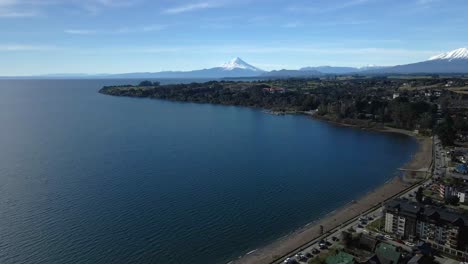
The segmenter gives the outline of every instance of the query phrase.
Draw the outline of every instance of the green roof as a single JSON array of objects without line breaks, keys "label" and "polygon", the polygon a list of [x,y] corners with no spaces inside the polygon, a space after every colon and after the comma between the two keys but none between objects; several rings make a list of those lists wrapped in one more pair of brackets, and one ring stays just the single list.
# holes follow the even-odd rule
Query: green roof
[{"label": "green roof", "polygon": [[378,258],[382,264],[397,264],[400,257],[400,253],[397,250],[395,246],[388,244],[384,243],[380,243],[375,251],[376,254]]},{"label": "green roof", "polygon": [[351,255],[347,253],[340,251],[339,253],[333,256],[330,256],[326,258],[326,264],[350,264],[354,263],[353,259],[355,258]]}]

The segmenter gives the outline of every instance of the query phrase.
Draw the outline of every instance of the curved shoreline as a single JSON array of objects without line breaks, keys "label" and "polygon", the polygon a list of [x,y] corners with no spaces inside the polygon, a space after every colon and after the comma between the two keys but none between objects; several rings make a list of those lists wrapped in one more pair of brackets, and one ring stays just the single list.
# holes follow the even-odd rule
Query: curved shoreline
[{"label": "curved shoreline", "polygon": [[[398,195],[402,192],[414,186],[414,184],[406,182],[399,177],[393,177],[383,184],[364,194],[356,200],[353,200],[335,209],[321,217],[312,221],[300,228],[275,240],[268,245],[253,249],[236,259],[227,262],[229,263],[266,264],[275,263],[279,260],[312,241],[320,237],[320,225],[322,225],[325,234],[345,223],[354,219],[365,212],[379,205],[383,202]],[[275,112],[271,110],[248,106],[236,105],[237,106],[258,109],[265,113],[275,115],[298,114],[308,116],[316,120],[321,121],[340,126],[379,132],[391,133],[395,133],[413,137],[419,142],[419,149],[408,163],[404,164],[402,168],[413,171],[429,168],[432,160],[432,139],[425,137],[419,137],[410,131],[382,126],[362,126],[354,124],[341,123],[325,118],[321,118],[315,115],[311,112],[293,111],[284,112]]]},{"label": "curved shoreline", "polygon": [[[338,208],[296,230],[289,234],[284,236],[261,248],[256,249],[252,252],[230,262],[238,264],[270,264],[287,255],[291,252],[299,248],[320,237],[320,225],[322,225],[324,234],[350,221],[378,205],[396,196],[414,185],[413,183],[405,182],[404,178],[408,178],[407,174],[402,180],[399,176],[394,177],[375,189],[369,192],[364,194],[356,200],[353,200]],[[418,150],[413,156],[411,160],[402,167],[407,170],[423,172],[431,167],[432,157],[432,142],[431,138],[425,137],[419,137],[409,131],[386,127],[380,129],[374,128],[360,128],[381,132],[402,134],[408,136],[414,137],[418,142],[419,146]],[[329,122],[338,125],[359,128],[361,127],[334,122],[313,117],[315,119]]]}]

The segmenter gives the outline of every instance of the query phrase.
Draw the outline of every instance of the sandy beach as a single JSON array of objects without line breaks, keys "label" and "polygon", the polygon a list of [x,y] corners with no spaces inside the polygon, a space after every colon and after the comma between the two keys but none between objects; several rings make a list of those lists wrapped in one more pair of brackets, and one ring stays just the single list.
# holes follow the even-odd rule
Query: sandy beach
[{"label": "sandy beach", "polygon": [[357,200],[353,201],[342,207],[330,213],[325,217],[314,222],[290,234],[275,241],[270,244],[236,260],[232,263],[253,264],[266,264],[272,262],[320,236],[320,225],[322,225],[325,233],[358,216],[375,206],[380,204],[412,186],[407,180],[413,177],[421,178],[416,173],[425,175],[425,171],[431,166],[432,158],[432,142],[431,138],[423,137],[417,137],[409,131],[390,128],[378,129],[383,132],[399,133],[411,136],[415,136],[419,143],[419,149],[410,162],[401,169],[408,170],[403,178],[396,177]]}]

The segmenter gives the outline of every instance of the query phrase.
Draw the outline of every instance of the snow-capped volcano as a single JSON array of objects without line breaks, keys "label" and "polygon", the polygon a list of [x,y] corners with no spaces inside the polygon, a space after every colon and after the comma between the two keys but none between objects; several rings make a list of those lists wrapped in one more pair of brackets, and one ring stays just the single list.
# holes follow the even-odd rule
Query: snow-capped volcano
[{"label": "snow-capped volcano", "polygon": [[221,68],[225,69],[223,70],[228,70],[241,69],[253,71],[263,72],[264,71],[260,69],[249,64],[241,59],[242,58],[237,57],[228,62],[221,65]]},{"label": "snow-capped volcano", "polygon": [[457,49],[447,52],[431,57],[429,60],[449,60],[449,61],[453,60],[464,59],[468,59],[468,49],[466,48],[461,48]]}]

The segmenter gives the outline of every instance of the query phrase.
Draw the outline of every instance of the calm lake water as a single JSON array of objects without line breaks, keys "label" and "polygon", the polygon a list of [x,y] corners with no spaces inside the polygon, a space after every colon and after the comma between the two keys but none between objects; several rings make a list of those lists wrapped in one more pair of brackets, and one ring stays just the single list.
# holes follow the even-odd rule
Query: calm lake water
[{"label": "calm lake water", "polygon": [[107,96],[96,93],[104,85],[135,83],[140,80],[0,80],[0,263],[93,263],[224,263],[286,234],[360,196],[393,177],[397,169],[410,159],[417,148],[417,141],[405,136],[370,132],[335,126],[303,116],[272,116],[255,109]]}]

